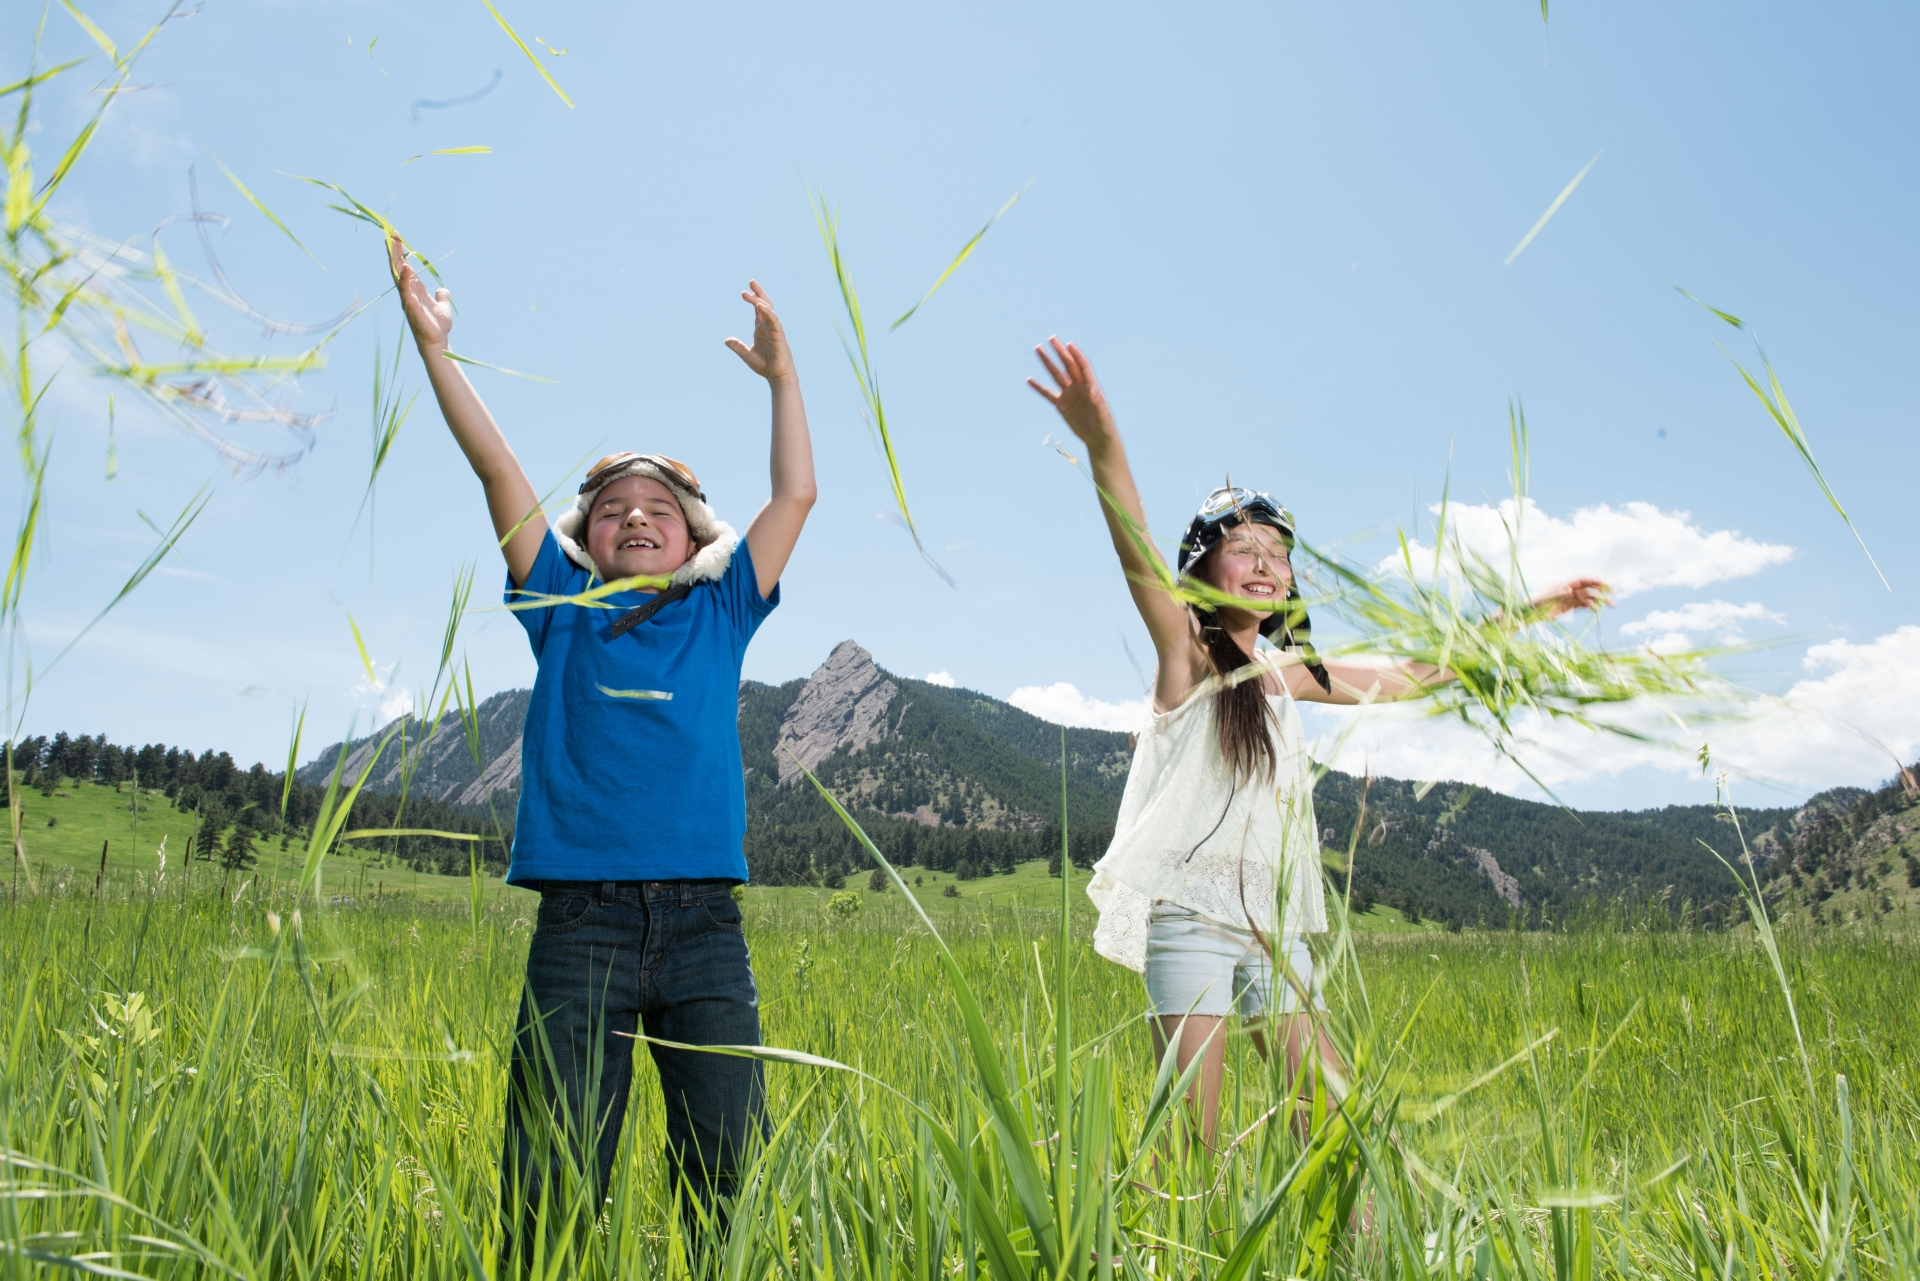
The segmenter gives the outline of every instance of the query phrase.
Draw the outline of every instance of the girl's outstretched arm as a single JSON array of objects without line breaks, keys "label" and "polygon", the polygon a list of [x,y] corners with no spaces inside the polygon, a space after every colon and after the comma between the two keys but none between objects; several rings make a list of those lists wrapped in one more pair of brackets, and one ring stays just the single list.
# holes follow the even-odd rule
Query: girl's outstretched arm
[{"label": "girl's outstretched arm", "polygon": [[751,369],[769,382],[772,399],[772,438],[770,454],[771,497],[747,528],[746,537],[762,598],[770,597],[789,559],[817,495],[808,426],[797,375],[782,326],[764,290],[753,280],[741,297],[755,309],[752,347],[733,337],[726,344]]},{"label": "girl's outstretched arm", "polygon": [[1193,637],[1187,610],[1158,587],[1154,567],[1134,537],[1147,538],[1143,508],[1111,410],[1086,357],[1075,344],[1062,344],[1057,337],[1034,350],[1056,385],[1051,389],[1032,377],[1027,383],[1052,405],[1086,447],[1094,480],[1106,496],[1101,506],[1132,597],[1153,641],[1159,659],[1155,680],[1155,703],[1161,710],[1175,708],[1204,674],[1204,659]]},{"label": "girl's outstretched arm", "polygon": [[548,530],[535,491],[500,429],[457,363],[444,357],[453,316],[450,292],[443,288],[430,295],[406,256],[406,245],[397,236],[389,238],[390,267],[409,323],[447,425],[483,486],[495,532],[515,585],[524,586]]},{"label": "girl's outstretched arm", "polygon": [[[1283,674],[1291,694],[1298,700],[1346,705],[1400,700],[1416,697],[1435,686],[1459,679],[1453,671],[1425,662],[1401,662],[1381,664],[1335,661],[1324,663],[1330,681],[1325,689],[1307,675],[1299,655],[1282,654]],[[1595,608],[1608,602],[1609,585],[1597,579],[1583,578],[1569,581],[1535,597],[1520,619],[1512,619],[1496,614],[1482,625],[1506,629],[1556,619],[1576,608]]]}]

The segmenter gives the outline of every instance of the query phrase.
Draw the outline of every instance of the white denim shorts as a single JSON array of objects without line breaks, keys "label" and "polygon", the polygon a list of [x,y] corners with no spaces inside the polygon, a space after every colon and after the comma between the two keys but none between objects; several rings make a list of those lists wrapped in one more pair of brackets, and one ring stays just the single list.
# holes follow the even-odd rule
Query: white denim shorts
[{"label": "white denim shorts", "polygon": [[[1272,965],[1254,932],[1224,925],[1178,905],[1163,901],[1153,904],[1148,937],[1144,978],[1157,1015],[1223,1016],[1235,1009],[1244,1018],[1256,1018],[1268,1012],[1291,1014],[1302,1012],[1300,992],[1283,977],[1276,1001]],[[1273,937],[1274,957],[1286,961],[1295,981],[1314,994],[1314,1008],[1326,1008],[1319,995],[1312,957],[1302,935],[1288,934]]]}]

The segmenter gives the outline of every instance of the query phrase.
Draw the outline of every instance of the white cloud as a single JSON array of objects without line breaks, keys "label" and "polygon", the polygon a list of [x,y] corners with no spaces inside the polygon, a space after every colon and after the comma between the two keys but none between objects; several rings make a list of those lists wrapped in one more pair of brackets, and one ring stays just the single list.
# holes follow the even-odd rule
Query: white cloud
[{"label": "white cloud", "polygon": [[1722,600],[1689,603],[1673,610],[1655,610],[1640,620],[1626,624],[1619,630],[1628,636],[1662,633],[1656,639],[1646,642],[1648,648],[1657,653],[1674,653],[1693,648],[1690,632],[1711,633],[1721,644],[1738,644],[1747,640],[1743,623],[1750,621],[1785,623],[1784,617],[1755,602],[1739,605]]},{"label": "white cloud", "polygon": [[[1792,547],[1760,542],[1732,530],[1703,531],[1685,511],[1666,512],[1647,502],[1629,502],[1619,509],[1605,504],[1578,509],[1565,520],[1548,514],[1530,498],[1518,513],[1522,569],[1529,584],[1539,588],[1582,576],[1602,577],[1613,587],[1616,600],[1654,588],[1676,586],[1698,588],[1717,581],[1746,577],[1793,557]],[[1495,505],[1449,504],[1449,527],[1467,549],[1501,566],[1509,554],[1509,533],[1517,515],[1512,498]],[[1415,563],[1431,562],[1432,548],[1412,541]],[[1375,567],[1383,573],[1403,568],[1399,555],[1386,557]]]},{"label": "white cloud", "polygon": [[[1521,719],[1513,750],[1550,787],[1603,779],[1643,768],[1699,777],[1697,750],[1705,740],[1716,766],[1739,780],[1768,784],[1801,795],[1843,784],[1867,786],[1892,775],[1896,760],[1911,762],[1920,751],[1920,626],[1908,625],[1862,644],[1840,639],[1810,647],[1802,662],[1809,675],[1781,695],[1752,700],[1714,717],[1693,717],[1684,728],[1653,707],[1629,713],[1633,727],[1654,739],[1642,744],[1564,724]],[[1303,708],[1310,733],[1321,735],[1315,752],[1344,770],[1404,778],[1459,780],[1517,792],[1532,791],[1524,772],[1492,750],[1485,739],[1457,723],[1425,717],[1419,704],[1361,709]]]},{"label": "white cloud", "polygon": [[926,683],[947,688],[953,688],[956,684],[955,679],[949,671],[930,672],[923,678]]},{"label": "white cloud", "polygon": [[1009,697],[1010,704],[1044,720],[1063,725],[1129,732],[1136,732],[1144,726],[1149,714],[1147,697],[1121,703],[1110,703],[1083,695],[1072,683],[1060,682],[1046,687],[1032,686],[1018,688]]},{"label": "white cloud", "polygon": [[1757,601],[1738,606],[1721,599],[1702,602],[1691,602],[1677,609],[1652,611],[1645,619],[1624,625],[1621,630],[1626,635],[1643,634],[1664,629],[1683,629],[1716,632],[1729,641],[1744,639],[1740,624],[1749,620],[1762,620],[1777,623],[1785,623],[1784,616],[1767,609]]},{"label": "white cloud", "polygon": [[382,698],[378,705],[378,727],[382,727],[396,719],[413,711],[413,699],[410,691],[402,690],[392,693]]}]

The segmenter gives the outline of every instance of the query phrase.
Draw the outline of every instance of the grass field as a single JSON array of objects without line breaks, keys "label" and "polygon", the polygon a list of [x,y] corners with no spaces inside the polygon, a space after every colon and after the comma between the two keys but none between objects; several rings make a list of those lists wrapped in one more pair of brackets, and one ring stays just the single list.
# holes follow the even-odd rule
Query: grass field
[{"label": "grass field", "polygon": [[[1156,1118],[1180,1122],[1155,1080],[1139,978],[1092,955],[1084,897],[1074,888],[1068,980],[1061,983],[1059,882],[1035,865],[940,896],[933,876],[911,868],[955,967],[900,893],[856,891],[858,912],[834,913],[823,890],[750,891],[746,910],[769,1043],[847,1065],[770,1064],[772,1141],[718,1262],[686,1239],[663,1176],[661,1103],[644,1065],[610,1205],[555,1213],[545,1275],[807,1277],[1270,1277],[1920,1276],[1920,1161],[1915,1160],[1916,940],[1863,927],[1783,938],[1782,960],[1806,1039],[1803,1058],[1777,976],[1752,930],[1725,935],[1596,931],[1567,935],[1441,933],[1360,942],[1331,966],[1329,1027],[1356,1068],[1343,1113],[1318,1116],[1304,1145],[1283,1111],[1288,1088],[1237,1032],[1230,1041],[1225,1154],[1152,1136]],[[0,1273],[23,1276],[74,1263],[153,1276],[360,1277],[475,1275],[491,1268],[506,1038],[530,927],[532,895],[492,890],[476,923],[455,877],[446,896],[418,892],[332,907],[291,901],[291,880],[265,874],[238,904],[214,894],[216,870],[157,875],[116,870],[97,904],[90,877],[52,878],[0,911],[0,1141],[13,1168],[0,1198]],[[982,1022],[968,1026],[952,975],[976,997]]]},{"label": "grass field", "polygon": [[[300,844],[283,851],[278,841],[261,840],[259,862],[253,871],[228,877],[219,866],[198,861],[183,869],[180,856],[198,823],[195,815],[178,811],[163,794],[143,793],[133,813],[130,787],[68,781],[50,797],[26,791],[23,833],[31,879],[42,877],[68,889],[89,889],[100,866],[102,843],[108,845],[107,870],[124,874],[152,872],[158,863],[154,854],[163,836],[168,842],[175,890],[190,895],[226,884],[231,891],[257,877],[262,887],[290,887],[298,881]],[[323,882],[329,897],[421,899],[443,904],[466,904],[470,889],[467,877],[417,872],[377,851],[347,844],[328,860]],[[952,873],[914,867],[905,873],[923,899],[944,908],[952,903],[942,892],[950,886],[974,904],[1057,906],[1059,879],[1048,875],[1045,862],[1033,860],[1010,872],[962,882]],[[1379,906],[1354,919],[1355,932],[1389,934],[1438,932],[1431,921],[1409,926],[1397,910]],[[809,904],[822,911],[833,891],[800,887],[750,887],[751,902]],[[506,887],[500,877],[486,877],[485,893],[496,905],[518,898],[530,904],[533,896]],[[1076,887],[1084,887],[1086,873],[1076,872]],[[860,889],[863,902],[879,898]],[[848,883],[864,888],[864,876]],[[179,877],[189,882],[182,892]]]}]

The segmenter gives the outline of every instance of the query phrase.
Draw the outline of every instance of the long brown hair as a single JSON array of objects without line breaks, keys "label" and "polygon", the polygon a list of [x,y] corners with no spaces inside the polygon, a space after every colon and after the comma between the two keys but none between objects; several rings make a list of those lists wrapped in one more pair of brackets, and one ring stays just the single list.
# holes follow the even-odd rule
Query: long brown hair
[{"label": "long brown hair", "polygon": [[1255,662],[1208,611],[1196,609],[1202,643],[1215,673],[1223,683],[1214,696],[1220,750],[1235,781],[1251,781],[1257,776],[1272,779],[1278,761],[1271,731],[1276,726],[1274,712],[1268,702],[1261,677],[1248,674],[1235,681],[1234,674]]}]

